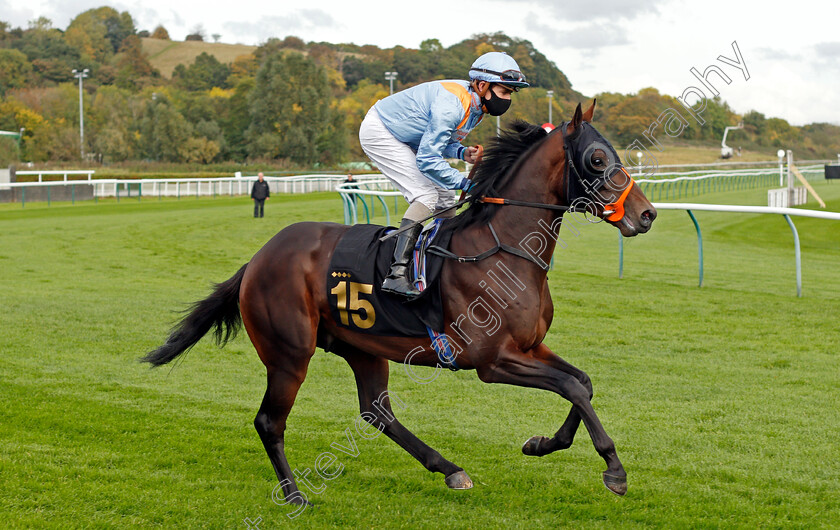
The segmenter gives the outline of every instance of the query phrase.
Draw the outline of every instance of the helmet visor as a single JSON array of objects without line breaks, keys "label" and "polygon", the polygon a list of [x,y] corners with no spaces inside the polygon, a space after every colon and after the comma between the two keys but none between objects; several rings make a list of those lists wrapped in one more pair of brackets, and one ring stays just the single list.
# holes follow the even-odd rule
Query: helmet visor
[{"label": "helmet visor", "polygon": [[499,72],[487,69],[477,68],[471,68],[471,71],[476,71],[499,76],[501,80],[501,83],[526,83],[526,78],[519,70],[507,70],[503,72]]}]

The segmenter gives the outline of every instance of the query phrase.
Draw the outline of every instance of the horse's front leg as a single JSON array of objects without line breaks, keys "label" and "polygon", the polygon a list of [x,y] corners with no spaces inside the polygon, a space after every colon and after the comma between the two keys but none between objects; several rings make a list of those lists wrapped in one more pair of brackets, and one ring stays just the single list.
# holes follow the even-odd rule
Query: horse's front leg
[{"label": "horse's front leg", "polygon": [[490,383],[500,383],[547,390],[555,392],[571,402],[587,429],[597,452],[607,463],[607,470],[603,472],[603,481],[609,490],[619,495],[625,495],[627,488],[626,473],[617,455],[614,443],[605,431],[590,402],[590,390],[575,377],[543,362],[537,358],[536,352],[507,351],[501,352],[494,362],[477,368],[478,376],[482,381]]},{"label": "horse's front leg", "polygon": [[[533,436],[524,443],[522,451],[526,456],[544,456],[553,452],[569,448],[572,444],[582,418],[577,408],[573,405],[565,421],[553,437]],[[587,374],[561,358],[544,345],[541,344],[531,352],[538,360],[552,367],[562,371],[576,378],[588,390],[590,402],[593,396],[593,389],[591,381]]]}]

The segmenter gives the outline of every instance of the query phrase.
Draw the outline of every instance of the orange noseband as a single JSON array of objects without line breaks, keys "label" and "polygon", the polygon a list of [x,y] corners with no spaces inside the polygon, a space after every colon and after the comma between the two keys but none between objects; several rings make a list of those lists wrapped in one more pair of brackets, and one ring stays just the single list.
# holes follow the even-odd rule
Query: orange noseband
[{"label": "orange noseband", "polygon": [[619,221],[625,216],[624,203],[634,183],[635,182],[623,166],[620,168],[629,179],[629,183],[620,196],[615,202],[605,205],[604,208],[603,214],[608,221],[615,222]]}]

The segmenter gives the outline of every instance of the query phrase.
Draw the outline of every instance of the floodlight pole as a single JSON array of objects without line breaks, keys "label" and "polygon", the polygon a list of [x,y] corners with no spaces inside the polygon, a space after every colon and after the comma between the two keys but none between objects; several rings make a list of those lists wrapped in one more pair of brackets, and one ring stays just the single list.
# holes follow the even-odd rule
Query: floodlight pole
[{"label": "floodlight pole", "polygon": [[553,124],[552,119],[552,101],[554,93],[554,91],[550,90],[547,91],[548,101],[548,122]]},{"label": "floodlight pole", "polygon": [[385,72],[385,79],[389,81],[390,83],[390,93],[392,96],[393,92],[393,83],[396,78],[397,78],[398,74],[398,72],[394,71],[389,71]]},{"label": "floodlight pole", "polygon": [[83,79],[88,77],[89,69],[85,69],[81,71],[74,69],[72,71],[74,77],[76,77],[79,81],[79,97],[80,119],[80,150],[81,158],[83,161],[85,156],[84,149],[84,128],[83,105]]}]

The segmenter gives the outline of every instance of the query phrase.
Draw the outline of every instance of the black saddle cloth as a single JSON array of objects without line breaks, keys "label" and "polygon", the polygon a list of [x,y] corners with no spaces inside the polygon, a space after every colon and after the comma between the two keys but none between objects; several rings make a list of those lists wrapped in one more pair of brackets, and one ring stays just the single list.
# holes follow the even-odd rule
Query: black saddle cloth
[{"label": "black saddle cloth", "polygon": [[[351,227],[338,243],[332,257],[326,279],[328,296],[333,318],[340,326],[374,335],[393,336],[428,337],[427,326],[436,331],[442,331],[443,325],[442,302],[439,278],[444,258],[433,255],[426,255],[426,288],[417,299],[409,301],[404,297],[382,292],[381,285],[388,273],[396,241],[396,236],[381,243],[378,239],[394,228],[360,223]],[[444,223],[438,230],[433,242],[435,246],[448,248],[451,232]],[[413,275],[413,260],[409,267]]]}]

